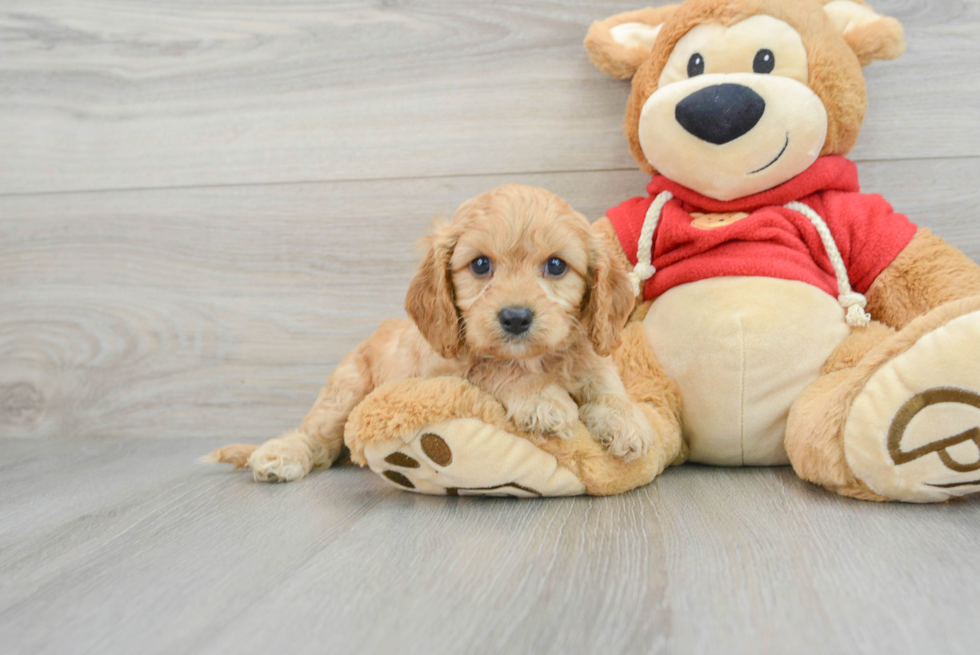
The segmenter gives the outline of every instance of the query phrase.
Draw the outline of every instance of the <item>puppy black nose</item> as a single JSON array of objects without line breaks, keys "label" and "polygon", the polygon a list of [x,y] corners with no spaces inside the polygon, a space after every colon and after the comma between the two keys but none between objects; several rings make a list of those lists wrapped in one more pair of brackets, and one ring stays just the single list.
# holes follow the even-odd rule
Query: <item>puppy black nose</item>
[{"label": "puppy black nose", "polygon": [[500,311],[498,317],[500,323],[503,329],[508,333],[516,336],[523,334],[528,331],[533,321],[533,312],[528,307],[507,307]]},{"label": "puppy black nose", "polygon": [[758,124],[764,113],[766,105],[764,99],[750,88],[742,85],[726,83],[707,87],[690,95],[678,103],[674,111],[677,122],[690,133],[700,139],[716,145],[726,144],[742,136],[750,131]]}]

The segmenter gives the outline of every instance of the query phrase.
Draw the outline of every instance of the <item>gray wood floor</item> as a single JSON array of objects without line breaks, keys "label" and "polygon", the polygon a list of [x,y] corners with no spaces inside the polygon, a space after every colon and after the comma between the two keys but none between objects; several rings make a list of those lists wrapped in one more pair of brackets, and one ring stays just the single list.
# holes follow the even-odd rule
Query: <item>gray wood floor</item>
[{"label": "gray wood floor", "polygon": [[192,464],[217,439],[0,440],[0,643],[6,653],[181,653],[204,652],[363,653],[976,653],[975,627],[980,606],[980,504],[966,502],[934,507],[868,504],[835,497],[804,484],[786,468],[726,470],[691,466],[674,469],[647,488],[616,498],[530,501],[425,497],[399,492],[361,469],[326,470],[296,484],[272,485],[251,482],[250,476]]},{"label": "gray wood floor", "polygon": [[[516,181],[549,187],[592,218],[645,187],[619,133],[628,84],[604,78],[589,65],[580,43],[590,20],[648,3],[621,0],[342,2],[315,0],[3,0],[0,4],[0,651],[17,653],[246,652],[541,652],[868,653],[977,652],[974,627],[980,614],[980,502],[936,507],[887,507],[846,501],[806,486],[785,470],[677,469],[648,488],[617,498],[522,502],[421,498],[391,490],[363,470],[329,470],[296,485],[268,486],[193,462],[217,443],[266,439],[300,420],[334,363],[381,320],[398,314],[417,254],[412,246],[432,217],[495,185]],[[867,68],[871,108],[856,151],[863,184],[980,261],[980,0],[876,0],[873,5],[905,23],[909,48],[903,59]]]}]

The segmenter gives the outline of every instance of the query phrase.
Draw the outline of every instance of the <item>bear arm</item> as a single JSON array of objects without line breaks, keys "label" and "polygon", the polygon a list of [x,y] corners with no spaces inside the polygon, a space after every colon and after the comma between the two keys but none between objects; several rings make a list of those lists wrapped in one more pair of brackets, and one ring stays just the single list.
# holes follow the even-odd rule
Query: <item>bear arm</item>
[{"label": "bear arm", "polygon": [[974,296],[980,296],[980,266],[958,249],[950,245],[927,229],[921,228],[893,262],[876,278],[865,295],[868,301],[867,309],[875,319],[897,329],[901,329],[915,318],[951,301]]}]

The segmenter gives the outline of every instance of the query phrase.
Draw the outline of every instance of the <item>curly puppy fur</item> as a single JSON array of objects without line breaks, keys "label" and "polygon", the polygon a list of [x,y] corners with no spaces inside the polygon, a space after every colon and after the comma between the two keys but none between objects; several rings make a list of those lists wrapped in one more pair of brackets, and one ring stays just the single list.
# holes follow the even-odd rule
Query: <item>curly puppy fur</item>
[{"label": "curly puppy fur", "polygon": [[[257,481],[284,481],[302,478],[315,466],[330,466],[343,448],[345,424],[352,410],[374,389],[386,383],[411,378],[462,377],[498,399],[506,409],[506,418],[521,432],[548,437],[571,438],[580,419],[611,453],[629,461],[647,453],[655,434],[642,410],[631,402],[611,357],[634,303],[626,263],[615,240],[604,229],[591,227],[586,219],[558,197],[540,188],[508,184],[464,203],[449,222],[439,225],[425,241],[428,252],[406,295],[406,309],[412,320],[389,320],[340,363],[300,427],[260,446],[235,445],[213,451],[208,460],[250,466]],[[506,331],[503,310],[528,310],[529,326],[520,335]],[[548,266],[557,257],[561,265]]]}]

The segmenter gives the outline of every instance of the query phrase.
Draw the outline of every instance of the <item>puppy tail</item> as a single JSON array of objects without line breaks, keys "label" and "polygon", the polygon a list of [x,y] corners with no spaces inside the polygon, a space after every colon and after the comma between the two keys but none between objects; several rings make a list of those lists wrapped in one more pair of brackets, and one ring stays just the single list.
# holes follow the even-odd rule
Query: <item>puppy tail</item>
[{"label": "puppy tail", "polygon": [[[276,443],[278,448],[287,447],[312,458],[312,465],[329,467],[336,461],[344,457],[344,426],[353,408],[364,399],[373,388],[369,359],[371,355],[369,340],[347,355],[332,374],[300,428],[286,433],[268,443]],[[235,469],[250,468],[249,459],[259,446],[254,444],[235,444],[216,449],[199,460],[204,463],[231,463]],[[378,329],[383,339],[397,339],[401,332],[398,328],[400,322],[392,322]],[[266,475],[260,471],[257,477]],[[307,469],[299,477],[306,475]]]},{"label": "puppy tail", "polygon": [[254,444],[235,444],[216,449],[209,454],[200,458],[200,462],[209,464],[220,463],[228,463],[233,465],[235,471],[241,468],[248,468],[248,459],[258,446]]}]

